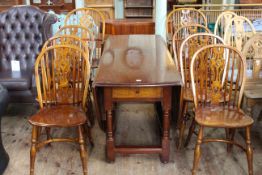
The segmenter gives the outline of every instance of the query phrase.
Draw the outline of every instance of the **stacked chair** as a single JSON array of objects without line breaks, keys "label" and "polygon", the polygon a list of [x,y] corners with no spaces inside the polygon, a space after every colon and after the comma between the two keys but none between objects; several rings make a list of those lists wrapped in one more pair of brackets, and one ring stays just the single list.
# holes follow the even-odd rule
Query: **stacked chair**
[{"label": "stacked chair", "polygon": [[[54,36],[45,42],[35,64],[35,75],[38,98],[37,99],[41,109],[35,114],[29,118],[29,123],[33,126],[32,135],[32,144],[30,154],[30,174],[33,175],[35,168],[34,168],[36,153],[41,147],[52,142],[75,142],[79,144],[80,148],[80,155],[82,162],[83,174],[88,175],[88,170],[87,166],[88,154],[86,144],[88,140],[92,146],[93,142],[91,135],[91,127],[94,122],[94,118],[90,116],[92,112],[91,95],[92,91],[91,76],[94,76],[92,71],[93,65],[98,66],[98,62],[101,55],[104,38],[104,18],[102,13],[97,10],[88,8],[84,8],[75,10],[67,14],[64,24],[66,25],[61,27]],[[51,132],[53,127],[64,128],[76,128],[78,134],[78,138],[51,138]],[[48,139],[43,140],[39,137],[44,128]],[[96,64],[93,63],[95,59]],[[96,15],[97,13],[100,18]]]},{"label": "stacked chair", "polygon": [[[207,27],[207,18],[203,13],[196,9],[188,9],[183,8],[179,9],[174,9],[167,17],[166,23],[167,37],[167,44],[173,46],[172,50],[175,63],[181,75],[183,84],[180,100],[180,107],[178,121],[179,136],[177,147],[181,148],[182,145],[187,146],[193,133],[197,133],[197,142],[195,148],[192,174],[196,174],[201,154],[201,147],[202,143],[215,142],[222,142],[227,144],[227,151],[230,152],[234,144],[246,152],[248,165],[248,174],[253,175],[253,151],[250,138],[250,129],[253,123],[253,119],[248,115],[244,113],[241,107],[245,84],[246,76],[246,57],[242,54],[244,45],[251,38],[253,42],[255,39],[251,37],[256,36],[258,42],[258,37],[251,21],[244,17],[229,11],[225,11],[218,16],[214,29],[213,35]],[[209,138],[204,138],[204,127],[213,128],[223,128],[225,131],[225,139]],[[245,129],[245,143],[244,147],[233,139],[238,128]],[[184,132],[187,122],[190,118],[188,107],[189,103],[193,104],[192,112],[193,116],[186,141],[183,143]],[[245,49],[245,53],[250,52]],[[197,132],[194,131],[199,128]]]},{"label": "stacked chair", "polygon": [[169,50],[172,54],[172,39],[174,34],[177,30],[179,28],[184,25],[197,24],[205,26],[207,26],[207,20],[204,14],[200,11],[193,8],[178,8],[180,9],[175,9],[169,13],[166,19],[166,32],[167,36],[166,38]]}]

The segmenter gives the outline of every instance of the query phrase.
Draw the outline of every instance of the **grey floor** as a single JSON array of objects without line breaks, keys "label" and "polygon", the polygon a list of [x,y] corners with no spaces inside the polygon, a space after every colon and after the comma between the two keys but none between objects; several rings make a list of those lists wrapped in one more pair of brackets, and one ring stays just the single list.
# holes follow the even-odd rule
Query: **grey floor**
[{"label": "grey floor", "polygon": [[[115,163],[107,163],[105,160],[105,135],[96,124],[93,130],[93,135],[95,143],[95,147],[91,149],[89,145],[89,162],[88,160],[89,175],[181,175],[191,174],[194,145],[196,140],[196,136],[193,137],[189,146],[180,150],[175,149],[175,144],[178,137],[173,125],[170,137],[171,142],[170,161],[168,164],[162,164],[159,159],[159,155],[133,155],[125,156],[117,155]],[[4,175],[25,175],[29,174],[29,157],[31,130],[31,126],[28,123],[26,118],[36,111],[31,105],[11,105],[2,120],[2,134],[4,145],[10,157],[10,161]],[[148,104],[137,105],[133,104],[123,104],[118,107],[116,113],[118,126],[116,132],[117,143],[122,144],[126,144],[130,143],[143,145],[150,144],[157,144],[159,141],[159,133],[154,111],[152,105]],[[82,168],[78,150],[78,146],[72,143],[53,143],[51,146],[43,147],[37,155],[36,166],[36,175],[74,175],[82,174]],[[238,148],[234,147],[233,152],[229,154],[226,151],[226,145],[219,143],[210,143],[202,146],[203,151],[198,173],[200,175],[243,175],[247,174],[246,154]],[[252,141],[254,149],[254,175],[262,175],[262,122],[256,121],[252,129]],[[76,135],[75,129],[53,129],[52,136],[72,136]],[[224,137],[224,130],[214,129],[208,129],[205,133],[206,136],[219,136]],[[243,143],[243,132],[239,131],[236,136],[236,139]],[[254,115],[255,121],[258,115]]]}]

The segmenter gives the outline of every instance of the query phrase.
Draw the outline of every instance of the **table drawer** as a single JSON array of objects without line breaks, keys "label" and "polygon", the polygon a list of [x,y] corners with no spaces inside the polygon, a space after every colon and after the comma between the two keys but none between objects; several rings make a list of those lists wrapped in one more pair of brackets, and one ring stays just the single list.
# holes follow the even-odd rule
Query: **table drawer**
[{"label": "table drawer", "polygon": [[113,88],[112,91],[112,97],[115,98],[161,98],[163,93],[162,92],[162,88],[158,87],[148,87],[144,88]]}]

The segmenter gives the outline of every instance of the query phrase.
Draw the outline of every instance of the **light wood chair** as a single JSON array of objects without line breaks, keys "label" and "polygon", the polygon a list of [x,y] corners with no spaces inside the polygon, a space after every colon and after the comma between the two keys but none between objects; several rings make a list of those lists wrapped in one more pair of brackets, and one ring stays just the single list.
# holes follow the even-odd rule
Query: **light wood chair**
[{"label": "light wood chair", "polygon": [[236,48],[240,51],[242,51],[244,45],[250,37],[252,37],[255,33],[256,35],[256,31],[253,25],[250,20],[245,17],[241,16],[236,16],[230,20],[225,28],[225,30],[224,41],[225,41],[227,45],[232,46]]},{"label": "light wood chair", "polygon": [[105,39],[105,18],[103,12],[93,8],[78,8],[68,13],[65,19],[65,25],[80,25],[85,27],[88,28],[92,35],[94,36],[95,40],[95,51],[93,57],[93,61],[95,58],[98,62],[102,54],[104,41]]},{"label": "light wood chair", "polygon": [[[198,49],[204,46],[216,43],[219,43],[224,44],[224,43],[223,39],[216,35],[209,33],[199,33],[188,36],[182,43],[179,52],[179,66],[183,84],[180,103],[180,110],[178,122],[179,126],[179,134],[178,149],[180,149],[183,141],[184,132],[186,125],[186,123],[189,119],[187,111],[188,111],[188,103],[192,103],[193,102],[193,98],[190,74],[189,71],[191,61],[194,54]],[[195,128],[195,124],[193,119],[190,127],[188,136],[185,143],[185,147],[188,144]]]},{"label": "light wood chair", "polygon": [[186,25],[193,24],[198,24],[202,25],[207,26],[207,20],[205,15],[200,11],[196,9],[192,8],[178,8],[180,9],[175,9],[173,10],[167,15],[166,20],[166,37],[169,50],[172,52],[172,37],[179,27]]},{"label": "light wood chair", "polygon": [[[73,45],[55,45],[42,50],[35,63],[35,70],[36,84],[38,96],[37,100],[38,100],[40,106],[40,110],[35,114],[29,118],[29,123],[33,126],[32,133],[32,142],[30,154],[30,175],[34,175],[34,168],[36,153],[43,146],[52,142],[77,142],[80,146],[80,155],[82,162],[83,170],[83,174],[87,175],[87,162],[88,156],[85,143],[86,141],[85,132],[85,126],[87,122],[86,112],[87,108],[86,104],[87,102],[88,88],[90,72],[89,56],[87,52]],[[47,138],[47,140],[42,141],[40,138],[41,127],[50,128],[56,127],[61,128],[67,128],[71,127],[77,129],[78,138]]]},{"label": "light wood chair", "polygon": [[224,11],[226,12],[222,12],[217,18],[214,28],[214,34],[220,36],[222,38],[224,38],[225,32],[225,27],[228,25],[232,18],[233,18],[238,15],[237,14],[233,12],[229,11]]},{"label": "light wood chair", "polygon": [[173,45],[173,50],[174,60],[179,71],[180,71],[179,65],[179,51],[181,44],[184,40],[184,39],[193,34],[198,33],[211,33],[211,31],[205,26],[198,24],[188,24],[190,25],[185,25],[178,28],[176,32],[174,33],[173,38],[172,47]]},{"label": "light wood chair", "polygon": [[98,62],[96,57],[94,57],[96,44],[95,41],[95,39],[91,31],[87,28],[83,26],[79,25],[68,25],[61,27],[55,34],[55,36],[64,35],[68,35],[75,36],[79,38],[83,41],[86,42],[86,46],[87,45],[89,50],[90,56],[89,56],[91,67],[97,67],[97,62]]},{"label": "light wood chair", "polygon": [[[256,104],[262,104],[262,90],[261,92],[262,84],[262,34],[256,34],[247,41],[244,46],[242,52],[245,57],[247,65],[247,80],[244,92],[245,102],[246,107],[248,114],[250,114],[253,118],[252,107]],[[262,112],[262,107],[260,107],[260,111]]]},{"label": "light wood chair", "polygon": [[[234,144],[246,152],[248,165],[248,171],[249,175],[253,175],[253,151],[250,138],[250,128],[253,123],[253,119],[244,113],[240,108],[241,101],[244,89],[246,76],[246,63],[242,54],[234,47],[223,45],[210,45],[203,47],[196,52],[193,57],[190,66],[190,71],[192,90],[194,99],[195,113],[195,121],[199,126],[199,131],[194,153],[194,160],[192,174],[196,174],[201,154],[201,146],[203,143],[214,142],[218,142],[227,143],[228,147],[228,151],[231,151]],[[204,127],[213,128],[222,128],[226,129],[226,139],[212,138],[204,138]],[[234,140],[235,131],[240,128],[245,129],[246,133],[245,141],[246,141],[245,147]],[[236,81],[233,81],[233,77],[234,71],[228,71],[230,70],[234,70],[237,63],[237,77]],[[230,59],[232,60],[232,64],[227,64],[226,60]],[[231,77],[230,81],[226,81],[228,77]],[[224,72],[226,72],[226,76],[224,77]],[[225,54],[228,57],[225,59]]]}]

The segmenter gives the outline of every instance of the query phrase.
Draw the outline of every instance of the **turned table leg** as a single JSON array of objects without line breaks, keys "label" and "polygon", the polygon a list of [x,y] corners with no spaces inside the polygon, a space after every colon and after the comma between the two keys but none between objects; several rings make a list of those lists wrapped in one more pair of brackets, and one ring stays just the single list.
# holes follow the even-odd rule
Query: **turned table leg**
[{"label": "turned table leg", "polygon": [[105,88],[104,95],[104,103],[106,114],[106,126],[107,124],[106,133],[107,137],[106,138],[106,156],[108,161],[111,162],[115,160],[115,144],[114,140],[113,125],[113,120],[112,109],[113,105],[112,98],[112,92],[111,88]]},{"label": "turned table leg", "polygon": [[170,124],[169,119],[169,111],[167,110],[164,111],[163,122],[163,127],[162,144],[162,153],[160,157],[161,158],[161,162],[164,163],[168,163],[169,161],[170,146],[169,133]]},{"label": "turned table leg", "polygon": [[107,137],[106,146],[107,144],[106,149],[106,155],[109,162],[110,160],[110,162],[115,160],[115,154],[114,150],[115,146],[113,132],[113,126],[112,111],[110,110],[108,111],[107,112]]},{"label": "turned table leg", "polygon": [[170,133],[170,112],[169,112],[171,108],[171,104],[172,90],[169,86],[168,88],[164,88],[163,95],[162,105],[163,111],[163,127],[162,144],[162,152],[160,156],[161,162],[166,163],[170,162],[169,161],[170,147],[170,139],[169,141]]}]

